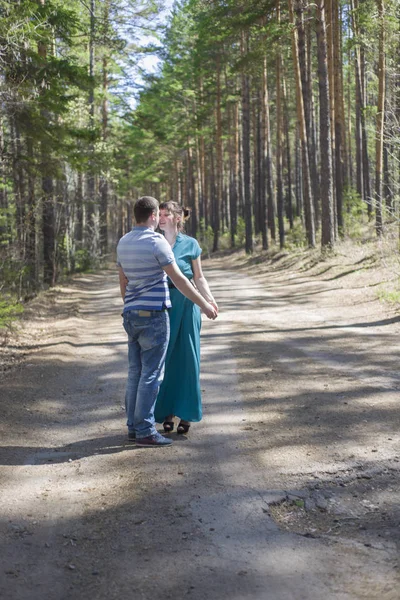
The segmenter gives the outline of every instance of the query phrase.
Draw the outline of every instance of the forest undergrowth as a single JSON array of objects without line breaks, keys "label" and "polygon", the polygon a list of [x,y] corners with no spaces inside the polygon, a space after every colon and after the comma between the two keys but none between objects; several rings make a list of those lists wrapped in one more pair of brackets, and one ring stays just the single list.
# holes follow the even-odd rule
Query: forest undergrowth
[{"label": "forest undergrowth", "polygon": [[272,245],[268,251],[262,250],[260,243],[255,243],[255,251],[251,254],[246,254],[243,248],[223,250],[212,255],[210,263],[222,268],[243,270],[252,276],[265,276],[268,272],[281,271],[298,271],[314,278],[323,278],[329,272],[330,278],[334,277],[342,287],[346,288],[346,275],[356,274],[365,280],[365,286],[375,288],[376,298],[390,305],[396,310],[400,310],[400,260],[398,223],[396,221],[387,225],[384,237],[377,238],[372,224],[366,222],[337,243],[332,251],[306,247],[297,241],[305,239],[295,229],[287,234],[287,247],[282,250],[276,245]]}]

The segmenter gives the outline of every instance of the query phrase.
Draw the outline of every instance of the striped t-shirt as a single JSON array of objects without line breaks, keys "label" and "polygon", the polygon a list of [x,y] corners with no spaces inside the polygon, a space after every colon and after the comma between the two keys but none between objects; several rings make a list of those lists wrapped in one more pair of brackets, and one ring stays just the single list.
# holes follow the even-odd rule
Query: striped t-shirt
[{"label": "striped t-shirt", "polygon": [[117,263],[122,269],[128,280],[124,302],[124,312],[132,309],[153,310],[158,310],[171,307],[167,278],[163,268],[168,265],[174,263],[175,259],[170,245],[162,235],[154,231],[151,227],[143,226],[135,226],[132,230],[120,239],[117,248]]}]

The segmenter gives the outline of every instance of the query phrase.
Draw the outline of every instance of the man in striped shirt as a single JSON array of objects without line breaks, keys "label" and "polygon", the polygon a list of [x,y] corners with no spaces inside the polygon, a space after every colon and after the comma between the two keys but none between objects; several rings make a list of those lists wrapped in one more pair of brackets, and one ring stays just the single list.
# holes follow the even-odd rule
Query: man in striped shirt
[{"label": "man in striped shirt", "polygon": [[169,338],[169,318],[167,310],[171,305],[167,280],[167,274],[179,291],[199,306],[209,319],[216,319],[217,312],[194,288],[182,274],[176,264],[171,247],[162,235],[155,232],[159,219],[158,200],[145,195],[134,204],[135,227],[118,242],[117,251],[121,294],[124,301],[123,324],[128,336],[128,357],[129,367],[125,402],[127,417],[128,435],[130,439],[136,439],[136,446],[167,446],[173,442],[157,432],[154,419],[154,408],[159,388],[163,378],[165,359]]}]

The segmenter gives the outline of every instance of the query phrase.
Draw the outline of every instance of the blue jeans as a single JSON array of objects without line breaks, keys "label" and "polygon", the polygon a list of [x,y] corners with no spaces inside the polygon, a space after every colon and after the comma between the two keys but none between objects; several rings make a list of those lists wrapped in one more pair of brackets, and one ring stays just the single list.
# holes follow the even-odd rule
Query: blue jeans
[{"label": "blue jeans", "polygon": [[130,310],[123,313],[123,325],[128,335],[128,358],[129,366],[125,402],[128,429],[136,432],[136,438],[142,438],[156,433],[154,414],[154,410],[158,392],[164,375],[164,367],[170,332],[169,317],[167,310],[157,311],[151,311],[151,316],[138,316],[143,311],[135,310]]}]

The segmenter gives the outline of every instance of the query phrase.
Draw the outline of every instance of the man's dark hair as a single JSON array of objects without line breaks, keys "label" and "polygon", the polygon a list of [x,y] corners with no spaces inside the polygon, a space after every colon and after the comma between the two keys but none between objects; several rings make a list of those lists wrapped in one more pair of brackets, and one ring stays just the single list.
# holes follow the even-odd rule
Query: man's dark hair
[{"label": "man's dark hair", "polygon": [[159,205],[158,201],[154,198],[150,196],[143,196],[136,201],[134,205],[134,214],[135,220],[137,224],[144,223],[149,219],[153,212],[157,212]]}]

